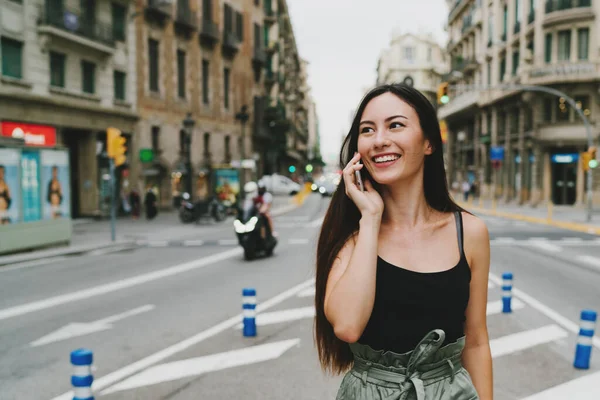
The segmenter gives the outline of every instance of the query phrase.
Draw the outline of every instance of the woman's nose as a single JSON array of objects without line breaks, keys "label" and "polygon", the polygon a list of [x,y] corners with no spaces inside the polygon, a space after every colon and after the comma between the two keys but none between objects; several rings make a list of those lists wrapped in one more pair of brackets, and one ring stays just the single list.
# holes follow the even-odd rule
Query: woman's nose
[{"label": "woman's nose", "polygon": [[388,143],[388,139],[385,130],[378,129],[375,134],[375,145],[379,147],[384,146]]}]

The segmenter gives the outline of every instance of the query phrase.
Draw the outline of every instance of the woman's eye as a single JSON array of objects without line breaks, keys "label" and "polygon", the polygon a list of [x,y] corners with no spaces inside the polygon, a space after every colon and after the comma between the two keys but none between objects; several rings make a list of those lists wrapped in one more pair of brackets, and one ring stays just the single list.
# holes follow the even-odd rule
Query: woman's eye
[{"label": "woman's eye", "polygon": [[374,128],[368,127],[363,127],[362,129],[361,127],[360,133],[366,133],[374,130],[372,129]]},{"label": "woman's eye", "polygon": [[390,128],[393,129],[401,127],[404,127],[405,125],[399,122],[393,122],[390,124]]}]

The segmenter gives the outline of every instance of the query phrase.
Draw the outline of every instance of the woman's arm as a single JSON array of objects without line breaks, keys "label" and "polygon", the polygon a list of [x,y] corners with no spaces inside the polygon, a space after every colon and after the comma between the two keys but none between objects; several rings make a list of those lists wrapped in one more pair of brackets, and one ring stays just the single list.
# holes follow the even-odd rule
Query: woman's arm
[{"label": "woman's arm", "polygon": [[469,373],[481,400],[493,400],[493,385],[492,362],[486,319],[488,279],[490,262],[490,249],[489,234],[487,228],[482,220],[469,214],[463,213],[464,227],[464,242],[465,252],[471,268],[470,298],[466,313],[466,324],[465,328],[466,342],[462,357],[463,364]]},{"label": "woman's arm", "polygon": [[360,229],[358,234],[349,239],[338,255],[330,272],[327,283],[324,305],[325,316],[332,325],[337,338],[349,343],[356,342],[361,336],[370,318],[374,302],[375,292],[377,249],[380,218],[363,218],[360,222]]}]

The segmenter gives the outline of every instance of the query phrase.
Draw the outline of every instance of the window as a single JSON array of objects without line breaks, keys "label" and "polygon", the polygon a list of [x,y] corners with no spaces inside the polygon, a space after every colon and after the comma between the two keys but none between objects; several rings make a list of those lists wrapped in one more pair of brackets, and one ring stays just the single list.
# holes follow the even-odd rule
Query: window
[{"label": "window", "polygon": [[502,112],[498,114],[497,123],[498,129],[498,133],[499,135],[503,135],[505,134],[506,126],[506,116],[504,112]]},{"label": "window", "polygon": [[492,129],[492,112],[490,111],[488,111],[487,116],[487,130],[486,128],[487,135],[490,135],[491,137]]},{"label": "window", "polygon": [[183,99],[187,98],[186,97],[186,53],[181,50],[177,50],[177,65],[178,87],[178,96]]},{"label": "window", "polygon": [[588,60],[589,38],[589,28],[582,28],[578,30],[578,60]]},{"label": "window", "polygon": [[227,110],[229,107],[229,97],[230,77],[230,71],[228,68],[224,68],[224,106]]},{"label": "window", "polygon": [[520,17],[520,0],[516,0],[515,3],[515,24],[517,24],[519,23],[521,18]]},{"label": "window", "polygon": [[493,41],[493,15],[491,12],[488,18],[488,47],[491,46],[491,45]]},{"label": "window", "polygon": [[547,63],[551,63],[552,61],[552,35],[551,33],[547,33],[545,37],[545,62]]},{"label": "window", "polygon": [[553,121],[552,120],[552,113],[553,99],[549,98],[545,98],[547,99],[544,99],[544,105],[543,103],[544,111],[543,115],[544,117],[544,121],[549,122]]},{"label": "window", "polygon": [[229,163],[231,161],[230,142],[230,136],[225,136],[224,140],[225,154],[225,163]]},{"label": "window", "polygon": [[500,71],[499,82],[502,82],[504,79],[505,74],[506,70],[506,59],[505,57],[501,59],[500,64]]},{"label": "window", "polygon": [[202,60],[202,89],[203,103],[207,105],[210,103],[209,94],[209,81],[210,83],[209,76],[210,71],[209,68],[209,61],[207,60]]},{"label": "window", "polygon": [[415,55],[415,51],[414,47],[404,47],[403,50],[403,58],[410,63],[414,62]]},{"label": "window", "polygon": [[524,124],[524,131],[531,131],[533,128],[533,110],[530,108],[526,108],[524,111],[524,117],[525,115]]},{"label": "window", "polygon": [[492,66],[490,62],[488,62],[487,65],[487,84],[490,85],[492,84],[492,68],[491,68]]},{"label": "window", "polygon": [[513,75],[517,75],[517,71],[518,71],[520,57],[519,56],[519,51],[514,51],[513,54],[512,63],[513,61],[512,68],[512,73]]},{"label": "window", "polygon": [[114,71],[113,75],[114,81],[114,99],[119,100],[126,101],[126,73],[119,71]]},{"label": "window", "polygon": [[212,0],[203,0],[203,19],[206,20],[212,20]]},{"label": "window", "polygon": [[210,133],[205,133],[203,138],[204,152],[204,156],[206,157],[210,157]]},{"label": "window", "polygon": [[254,24],[254,47],[258,49],[262,48],[263,41],[261,36],[262,30],[261,26],[258,24]]},{"label": "window", "polygon": [[1,52],[0,53],[2,57],[2,75],[4,76],[21,79],[23,77],[22,72],[22,54],[23,44],[24,43],[3,37],[0,41]]},{"label": "window", "polygon": [[503,15],[503,40],[506,40],[507,30],[508,9],[508,6],[506,5],[504,6]]},{"label": "window", "polygon": [[179,134],[179,146],[180,152],[184,152],[186,149],[186,133],[184,129],[180,129]]},{"label": "window", "polygon": [[113,39],[119,41],[125,41],[126,12],[126,8],[121,5],[113,3],[112,6],[112,19]]},{"label": "window", "polygon": [[86,61],[81,61],[82,79],[82,89],[84,93],[93,94],[95,93],[95,74],[96,64]]},{"label": "window", "polygon": [[260,0],[254,0],[254,4],[257,6],[260,6]]},{"label": "window", "polygon": [[428,47],[427,57],[427,61],[430,62],[432,61],[432,48],[430,47]]},{"label": "window", "polygon": [[148,48],[149,70],[149,87],[150,91],[155,92],[159,92],[159,42],[150,38],[148,41]]},{"label": "window", "polygon": [[570,61],[570,56],[571,32],[570,30],[558,31],[558,61]]},{"label": "window", "polygon": [[158,126],[152,126],[151,131],[151,144],[153,151],[157,152],[160,148],[160,127]]},{"label": "window", "polygon": [[243,22],[243,14],[239,13],[240,12],[235,12],[236,22],[236,35],[239,41],[243,43],[244,35],[243,29],[244,31]]},{"label": "window", "polygon": [[554,100],[556,105],[557,105],[556,116],[556,120],[559,121],[569,121],[570,112],[570,108],[569,104],[563,99],[561,97],[558,101]]},{"label": "window", "polygon": [[582,110],[583,113],[588,119],[591,113],[590,101],[590,97],[586,95],[582,95],[580,96],[575,96],[574,99],[577,108]]},{"label": "window", "polygon": [[66,58],[64,54],[54,52],[50,52],[50,86],[60,87],[65,88],[65,60]]},{"label": "window", "polygon": [[227,4],[224,4],[224,32],[227,33],[232,33],[233,31],[232,11],[231,7]]}]

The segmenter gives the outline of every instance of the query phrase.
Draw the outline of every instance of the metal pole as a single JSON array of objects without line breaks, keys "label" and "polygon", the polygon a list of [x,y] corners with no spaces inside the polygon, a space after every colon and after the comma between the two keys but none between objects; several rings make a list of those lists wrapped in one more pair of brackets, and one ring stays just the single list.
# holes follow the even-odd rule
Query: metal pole
[{"label": "metal pole", "polygon": [[111,240],[114,242],[116,239],[116,231],[115,227],[116,215],[116,203],[115,199],[116,193],[116,186],[115,171],[114,160],[111,158],[109,158],[110,187],[111,191],[111,208],[110,212],[111,224]]},{"label": "metal pole", "polygon": [[241,119],[241,133],[240,160],[241,163],[240,168],[240,193],[243,193],[243,188],[246,182],[245,177],[245,169],[243,165],[243,161],[244,161],[246,157],[245,138],[245,121]]}]

